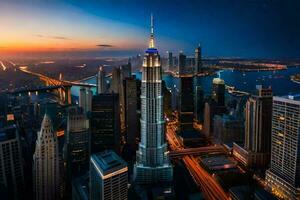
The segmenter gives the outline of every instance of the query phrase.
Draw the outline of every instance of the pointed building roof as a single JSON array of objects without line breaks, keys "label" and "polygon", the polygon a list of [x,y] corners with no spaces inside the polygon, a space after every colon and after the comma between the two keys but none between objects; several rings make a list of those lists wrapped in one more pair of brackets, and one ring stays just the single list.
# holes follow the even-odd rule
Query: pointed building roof
[{"label": "pointed building roof", "polygon": [[51,118],[50,117],[47,113],[47,111],[45,114],[42,122],[40,131],[38,132],[38,136],[39,138],[44,134],[48,135],[52,137],[55,135],[53,130]]}]

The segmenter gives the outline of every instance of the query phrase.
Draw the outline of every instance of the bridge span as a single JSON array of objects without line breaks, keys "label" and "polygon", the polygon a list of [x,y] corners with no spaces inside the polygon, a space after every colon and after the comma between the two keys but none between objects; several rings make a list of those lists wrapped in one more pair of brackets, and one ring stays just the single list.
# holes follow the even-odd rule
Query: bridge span
[{"label": "bridge span", "polygon": [[219,145],[216,145],[212,146],[203,147],[191,148],[187,148],[170,151],[169,154],[170,158],[181,158],[184,156],[190,155],[191,156],[198,156],[202,154],[213,153],[226,153],[226,152],[223,146]]}]

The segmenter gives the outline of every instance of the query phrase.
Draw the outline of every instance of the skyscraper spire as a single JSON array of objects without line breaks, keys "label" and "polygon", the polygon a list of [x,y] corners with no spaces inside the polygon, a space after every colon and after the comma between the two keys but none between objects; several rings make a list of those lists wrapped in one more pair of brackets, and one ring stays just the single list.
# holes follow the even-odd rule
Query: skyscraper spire
[{"label": "skyscraper spire", "polygon": [[149,48],[155,48],[154,41],[154,22],[153,15],[151,12],[151,28],[150,35]]}]

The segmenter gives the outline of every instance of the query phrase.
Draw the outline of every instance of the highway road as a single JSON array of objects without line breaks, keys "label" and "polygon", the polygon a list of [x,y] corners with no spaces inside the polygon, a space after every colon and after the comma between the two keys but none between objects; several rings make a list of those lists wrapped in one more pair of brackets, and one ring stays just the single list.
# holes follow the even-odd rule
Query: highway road
[{"label": "highway road", "polygon": [[[226,200],[230,199],[229,195],[225,192],[218,182],[204,169],[201,167],[196,157],[191,155],[183,155],[182,159],[193,179],[197,185],[202,191],[204,195],[205,199],[214,200]],[[184,151],[184,147],[183,145],[176,135],[176,122],[169,122],[167,125],[166,138],[169,144],[172,151]],[[216,148],[214,147],[207,147],[207,150]],[[205,150],[204,148],[203,151]]]}]

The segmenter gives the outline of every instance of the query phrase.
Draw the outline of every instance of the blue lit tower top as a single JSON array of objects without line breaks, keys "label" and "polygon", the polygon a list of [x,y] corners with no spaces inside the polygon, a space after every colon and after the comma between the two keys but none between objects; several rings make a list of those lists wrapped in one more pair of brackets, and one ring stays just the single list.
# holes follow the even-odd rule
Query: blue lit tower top
[{"label": "blue lit tower top", "polygon": [[172,167],[170,164],[167,151],[167,146],[165,142],[164,129],[165,124],[163,112],[162,76],[160,57],[157,50],[154,45],[154,30],[153,17],[151,14],[151,31],[150,35],[149,46],[145,53],[143,61],[142,74],[141,97],[141,117],[140,121],[141,125],[141,140],[137,154],[137,161],[135,165],[134,174],[135,180],[137,184],[148,184],[172,180]]}]

